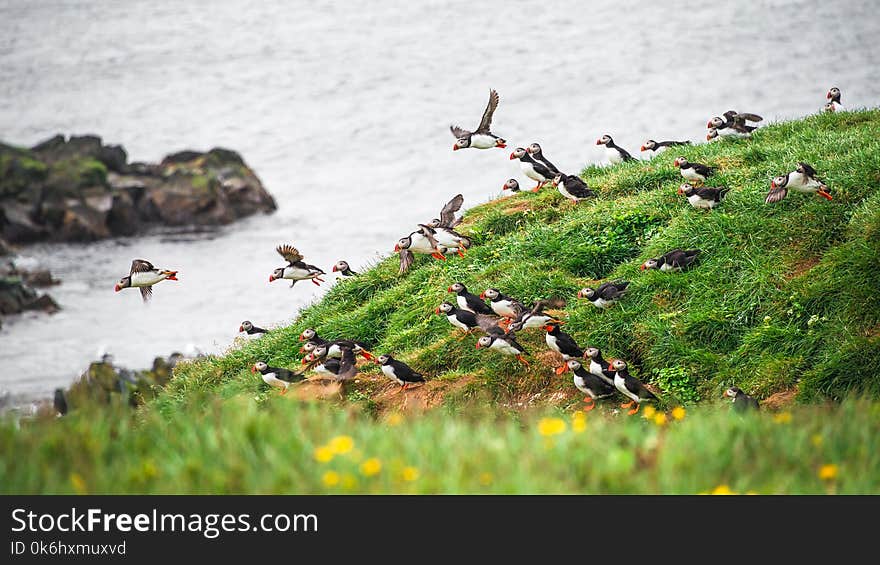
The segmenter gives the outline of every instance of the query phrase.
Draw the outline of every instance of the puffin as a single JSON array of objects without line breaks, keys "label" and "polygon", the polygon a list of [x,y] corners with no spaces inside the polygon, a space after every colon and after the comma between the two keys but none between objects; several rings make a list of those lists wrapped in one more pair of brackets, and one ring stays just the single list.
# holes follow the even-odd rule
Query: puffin
[{"label": "puffin", "polygon": [[456,194],[451,200],[447,202],[441,210],[439,218],[432,219],[428,224],[429,227],[434,229],[441,228],[447,228],[451,229],[456,227],[462,220],[462,216],[456,217],[456,214],[461,208],[464,199],[462,194]]},{"label": "puffin", "polygon": [[427,254],[439,260],[446,260],[445,253],[448,249],[440,244],[433,235],[434,229],[427,229],[423,227],[420,230],[412,232],[398,241],[394,248],[394,252],[398,252],[400,257],[400,263],[399,274],[405,273],[410,267],[414,261],[414,253]]},{"label": "puffin", "polygon": [[[342,357],[343,353],[345,349],[351,349],[355,355],[359,355],[368,360],[373,360],[373,355],[367,349],[367,345],[359,341],[340,339],[318,345],[315,351],[317,357]],[[319,352],[320,348],[325,348],[326,353]]]},{"label": "puffin", "polygon": [[425,382],[424,376],[416,372],[405,363],[394,358],[389,354],[385,354],[377,357],[375,360],[381,367],[382,372],[388,377],[396,381],[400,386],[398,393],[407,389],[410,384]]},{"label": "puffin", "polygon": [[490,328],[497,327],[498,318],[491,315],[481,314],[477,314],[469,310],[457,307],[450,302],[444,301],[435,310],[436,315],[445,315],[451,324],[467,333],[475,329],[481,329],[488,332]]},{"label": "puffin", "polygon": [[729,388],[723,393],[722,397],[731,399],[734,409],[740,412],[742,412],[759,409],[759,404],[756,399],[748,395],[738,387],[733,386]]},{"label": "puffin", "polygon": [[830,190],[826,184],[818,178],[815,169],[805,162],[799,162],[796,169],[784,175],[778,176],[772,180],[770,189],[765,199],[765,203],[773,203],[778,202],[785,198],[788,193],[789,189],[799,192],[806,193],[813,193],[830,201],[832,198]]},{"label": "puffin", "polygon": [[307,328],[301,333],[299,337],[299,341],[310,341],[314,342],[318,345],[329,343],[329,340],[324,339],[320,337],[317,333],[315,329],[311,328]]},{"label": "puffin", "polygon": [[495,288],[488,288],[478,297],[483,300],[489,299],[491,308],[494,313],[500,316],[511,319],[518,319],[527,309],[523,303],[517,300],[505,295]]},{"label": "puffin", "polygon": [[596,141],[596,145],[604,145],[606,148],[606,154],[609,160],[613,164],[629,161],[634,161],[635,159],[630,153],[615,144],[611,136],[607,135],[604,135]]},{"label": "puffin", "polygon": [[511,193],[515,193],[520,192],[520,185],[516,179],[511,178],[506,181],[502,188],[503,191],[508,189]]},{"label": "puffin", "polygon": [[739,131],[732,128],[724,128],[720,130],[714,127],[710,127],[707,131],[706,140],[710,142],[726,138],[731,139],[748,139],[752,137],[750,132]]},{"label": "puffin", "polygon": [[543,184],[551,180],[556,175],[546,165],[536,160],[529,154],[527,150],[521,147],[517,147],[510,155],[509,160],[519,159],[520,163],[520,168],[526,176],[537,182],[536,186],[531,190],[536,193]]},{"label": "puffin", "polygon": [[145,303],[152,297],[152,286],[164,280],[170,280],[177,281],[177,271],[156,268],[148,261],[141,259],[136,259],[132,261],[129,275],[119,280],[115,287],[115,293],[125,288],[139,288],[142,298]]},{"label": "puffin", "polygon": [[516,341],[513,332],[506,332],[496,331],[480,337],[476,345],[476,349],[493,349],[505,355],[513,355],[521,363],[528,366],[529,362],[525,359],[524,355],[529,355],[525,348]]},{"label": "puffin", "polygon": [[342,363],[341,358],[324,358],[321,362],[314,363],[315,357],[313,353],[311,353],[304,358],[303,362],[309,364],[312,371],[318,374],[328,376],[335,379],[339,373]]},{"label": "puffin", "polygon": [[429,225],[425,224],[419,224],[423,230],[431,230],[431,234],[438,243],[448,251],[456,253],[461,257],[464,257],[465,250],[471,246],[471,240],[467,237],[450,228],[444,227],[439,227],[433,228]]},{"label": "puffin", "polygon": [[533,143],[528,146],[527,151],[534,160],[544,165],[551,173],[556,174],[560,173],[559,169],[543,155],[541,146],[537,143]]},{"label": "puffin", "polygon": [[[579,347],[574,338],[560,329],[559,323],[549,322],[543,328],[545,331],[545,341],[550,349],[559,353],[562,357],[563,361],[567,361],[573,358],[583,357],[584,351]],[[566,370],[566,365],[556,368],[556,375],[562,375]]]},{"label": "puffin", "polygon": [[358,273],[353,271],[345,260],[340,260],[332,267],[332,272],[339,272],[342,276],[349,277],[358,275]]},{"label": "puffin", "polygon": [[658,154],[673,146],[691,145],[691,141],[662,141],[658,142],[652,139],[648,139],[640,148],[640,152],[651,151],[655,154]]},{"label": "puffin", "polygon": [[469,292],[465,285],[459,282],[456,282],[448,287],[447,292],[453,292],[457,295],[456,302],[461,309],[477,314],[491,315],[494,313],[492,308],[488,305],[479,297]]},{"label": "puffin", "polygon": [[489,94],[489,100],[479,125],[475,131],[471,132],[456,125],[451,125],[450,130],[456,139],[453,150],[468,148],[484,149],[488,149],[496,147],[501,148],[506,148],[506,141],[490,131],[493,115],[499,103],[500,98],[497,92],[493,88]]},{"label": "puffin", "polygon": [[245,332],[249,335],[260,334],[267,333],[268,330],[253,325],[251,321],[245,320],[240,325],[239,332]]},{"label": "puffin", "polygon": [[701,251],[700,249],[683,250],[676,248],[658,257],[649,259],[640,266],[640,270],[653,269],[658,269],[661,271],[681,271],[690,267],[696,260]]},{"label": "puffin", "polygon": [[[610,366],[610,362],[603,359],[601,352],[597,347],[588,347],[585,351],[584,358],[589,360],[588,370],[592,374],[602,379],[610,386],[614,386],[614,372]],[[614,358],[609,361],[614,361]]]},{"label": "puffin", "polygon": [[827,100],[832,104],[836,104],[835,108],[838,109],[842,106],[841,97],[841,90],[837,87],[832,87],[826,95]]},{"label": "puffin", "polygon": [[65,393],[63,388],[56,388],[54,391],[53,403],[53,407],[56,413],[56,416],[59,417],[67,414],[69,408],[66,399]]},{"label": "puffin", "polygon": [[262,376],[262,380],[269,385],[281,389],[279,394],[284,395],[287,391],[291,383],[304,379],[301,373],[296,373],[284,368],[269,367],[265,362],[259,361],[250,368],[252,373],[260,372]]},{"label": "puffin", "polygon": [[557,371],[557,374],[561,374],[568,370],[572,371],[574,384],[577,389],[587,395],[583,400],[585,404],[583,411],[591,411],[595,406],[595,400],[608,398],[614,395],[616,387],[610,384],[603,379],[584,369],[583,365],[576,359],[569,359],[561,368],[561,372]]},{"label": "puffin", "polygon": [[269,283],[281,279],[287,279],[291,280],[291,289],[298,280],[311,280],[315,285],[319,286],[321,282],[325,282],[319,276],[325,274],[323,270],[313,265],[307,264],[302,261],[303,257],[301,253],[293,246],[286,244],[277,246],[276,252],[289,262],[287,266],[275,269],[273,273],[269,276]]},{"label": "puffin", "polygon": [[517,331],[522,329],[537,328],[541,328],[550,323],[562,324],[554,316],[544,313],[545,308],[563,308],[565,305],[565,300],[557,298],[537,300],[533,305],[531,309],[524,311],[512,321],[508,323],[508,330]]},{"label": "puffin", "polygon": [[758,127],[746,124],[747,121],[756,123],[764,120],[761,116],[750,113],[740,113],[733,110],[729,110],[723,114],[723,118],[718,116],[713,117],[707,124],[707,128],[716,128],[721,133],[726,129],[730,129],[740,133],[750,133]]},{"label": "puffin", "polygon": [[318,352],[314,351],[305,356],[301,363],[307,366],[303,369],[303,373],[310,369],[319,374],[329,376],[338,381],[352,379],[358,372],[356,365],[355,353],[352,347],[342,346],[338,357],[330,357],[325,354],[325,351]]},{"label": "puffin", "polygon": [[715,128],[708,128],[707,134],[706,137],[707,142],[717,141],[717,140],[721,139],[719,135],[718,130]]},{"label": "puffin", "polygon": [[580,290],[577,294],[577,298],[586,298],[595,306],[599,308],[605,309],[616,303],[628,290],[629,281],[617,281],[613,282],[608,282],[601,284],[598,288],[594,289],[587,287]]},{"label": "puffin", "polygon": [[823,106],[823,111],[828,113],[832,113],[838,110],[834,102],[830,101],[826,102]]},{"label": "puffin", "polygon": [[683,183],[678,189],[677,194],[686,196],[688,201],[692,207],[697,208],[710,210],[720,203],[722,199],[729,190],[729,188],[724,186],[716,187],[695,187],[687,183]]},{"label": "puffin", "polygon": [[684,157],[678,157],[673,162],[674,166],[680,168],[680,172],[682,177],[689,181],[703,183],[711,176],[715,173],[714,168],[700,163],[691,163]]},{"label": "puffin", "polygon": [[632,415],[639,411],[641,402],[657,401],[658,399],[641,381],[629,374],[626,362],[620,359],[615,359],[610,364],[610,370],[614,372],[614,383],[616,388],[624,395],[631,399],[631,402],[621,405],[621,408],[630,408],[634,403],[636,407],[631,409],[627,414]]},{"label": "puffin", "polygon": [[574,202],[578,202],[582,200],[596,196],[595,194],[579,176],[559,173],[552,179],[552,183],[563,196]]}]

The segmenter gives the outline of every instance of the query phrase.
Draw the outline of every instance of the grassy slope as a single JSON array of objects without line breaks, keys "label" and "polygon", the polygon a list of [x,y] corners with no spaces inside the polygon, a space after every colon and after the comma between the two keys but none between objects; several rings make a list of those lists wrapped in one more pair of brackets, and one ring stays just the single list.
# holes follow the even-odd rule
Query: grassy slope
[{"label": "grassy slope", "polygon": [[[880,195],[880,110],[812,117],[759,129],[751,141],[701,145],[680,151],[690,159],[719,166],[718,182],[733,187],[723,204],[710,214],[691,209],[675,192],[681,177],[671,164],[675,154],[604,169],[591,167],[582,174],[601,196],[593,202],[571,205],[553,191],[520,195],[470,209],[461,229],[476,241],[468,256],[439,263],[420,256],[414,269],[399,278],[395,256],[351,280],[341,281],[319,302],[304,310],[296,323],[231,349],[226,355],[180,365],[162,394],[134,414],[112,410],[79,410],[60,421],[0,424],[0,452],[21,455],[0,461],[0,491],[13,492],[702,492],[724,483],[741,492],[878,492],[878,404],[851,401],[832,406],[794,406],[790,425],[768,413],[742,419],[704,404],[691,409],[685,420],[661,426],[641,418],[629,418],[603,407],[590,414],[586,433],[572,433],[568,414],[565,433],[545,439],[531,411],[510,409],[537,404],[540,413],[567,411],[580,403],[569,377],[553,377],[541,331],[522,332],[522,340],[537,358],[527,370],[509,358],[474,349],[475,337],[458,338],[445,319],[431,314],[453,281],[460,280],[477,292],[490,285],[525,300],[554,295],[567,297],[566,328],[582,345],[591,344],[630,361],[635,373],[658,388],[667,406],[717,398],[723,387],[735,383],[760,397],[797,387],[801,399],[839,398],[855,392],[877,398],[879,386]],[[404,395],[389,397],[390,382],[368,366],[337,403],[303,403],[271,393],[247,369],[258,358],[283,367],[298,365],[296,336],[309,325],[328,337],[343,336],[370,342],[376,352],[392,352],[432,378],[427,387],[407,393],[408,402],[446,406],[392,429],[384,418],[398,408]],[[762,203],[771,177],[791,169],[799,159],[814,164],[833,189],[834,202],[797,194],[772,207]],[[627,300],[606,312],[575,300],[576,289],[608,277],[632,280]],[[689,273],[639,272],[640,262],[674,247],[700,247],[704,252],[701,263]],[[314,461],[312,451],[339,432],[354,436],[356,450],[327,464]],[[358,464],[377,456],[384,466],[376,476],[366,477]],[[825,463],[839,464],[839,478],[821,480],[816,471]],[[417,466],[420,479],[404,481],[404,466]],[[483,412],[492,403],[507,414]]]}]

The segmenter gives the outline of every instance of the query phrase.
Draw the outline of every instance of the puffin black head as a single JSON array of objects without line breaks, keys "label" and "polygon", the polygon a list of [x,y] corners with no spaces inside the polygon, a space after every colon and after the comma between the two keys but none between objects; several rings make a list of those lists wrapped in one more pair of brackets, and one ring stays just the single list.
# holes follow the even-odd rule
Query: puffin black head
[{"label": "puffin black head", "polygon": [[510,160],[519,159],[520,159],[526,155],[527,155],[527,150],[521,147],[517,147],[510,155]]},{"label": "puffin black head", "polygon": [[327,345],[321,345],[314,348],[312,352],[314,358],[318,359],[322,359],[326,357],[328,353],[328,349]]},{"label": "puffin black head", "polygon": [[495,338],[492,336],[486,335],[481,337],[480,337],[476,344],[477,349],[483,348],[487,348],[491,346]]},{"label": "puffin black head", "polygon": [[573,371],[573,372],[578,370],[583,366],[580,362],[575,359],[571,359],[566,362],[566,366],[568,370]]},{"label": "puffin black head", "polygon": [[382,365],[386,365],[392,361],[393,359],[391,355],[389,354],[384,354],[375,358],[375,362],[378,364]]},{"label": "puffin black head", "polygon": [[562,173],[558,173],[551,181],[554,186],[558,186],[562,181],[562,177],[563,177]]},{"label": "puffin black head", "polygon": [[273,271],[269,278],[269,282],[272,282],[283,278],[285,268],[284,270],[283,266],[282,268],[278,268]]},{"label": "puffin black head", "polygon": [[714,127],[710,127],[707,132],[706,139],[707,141],[711,141],[719,136],[718,130]]},{"label": "puffin black head", "polygon": [[303,341],[312,340],[317,334],[315,329],[311,328],[307,328],[301,333],[299,337],[299,341]]},{"label": "puffin black head", "polygon": [[659,258],[651,258],[646,261],[640,266],[640,270],[653,269],[657,269],[659,266]]},{"label": "puffin black head", "polygon": [[627,369],[627,363],[620,359],[615,359],[608,364],[610,368],[615,371],[622,371]]},{"label": "puffin black head", "polygon": [[335,272],[347,272],[350,268],[348,263],[344,260],[340,260],[333,266],[332,271]]},{"label": "puffin black head", "polygon": [[654,150],[656,146],[656,141],[652,139],[648,139],[640,148],[640,151],[645,152],[643,151],[650,150]]},{"label": "puffin black head", "polygon": [[612,137],[606,134],[607,135],[604,135],[596,141],[596,145],[604,145],[608,146],[609,144],[613,144],[613,140]]},{"label": "puffin black head", "polygon": [[544,325],[543,328],[548,334],[553,335],[557,335],[560,330],[560,324],[558,320],[551,320]]},{"label": "puffin black head", "polygon": [[718,116],[716,116],[709,120],[707,124],[707,128],[717,128],[724,125],[726,122],[726,120]]},{"label": "puffin black head", "polygon": [[678,168],[684,167],[689,164],[688,160],[684,157],[679,156],[675,159],[673,163],[675,167],[680,167]]},{"label": "puffin black head", "polygon": [[841,103],[841,90],[837,87],[832,87],[827,94],[827,98],[833,102]]},{"label": "puffin black head", "polygon": [[131,287],[131,276],[129,275],[119,280],[116,284],[114,288],[117,293],[122,289]]},{"label": "puffin black head", "polygon": [[488,288],[478,296],[482,299],[488,299],[493,300],[501,295],[500,291],[494,288]]},{"label": "puffin black head", "polygon": [[835,112],[836,110],[833,100],[828,102],[823,105],[823,110],[826,112]]},{"label": "puffin black head", "polygon": [[460,149],[466,148],[470,146],[471,141],[470,137],[463,137],[457,139],[453,146],[453,151]]},{"label": "puffin black head", "polygon": [[577,296],[579,298],[587,298],[588,300],[592,300],[596,293],[595,290],[589,287],[585,287],[578,291]]},{"label": "puffin black head", "polygon": [[265,362],[259,361],[254,364],[251,369],[252,373],[260,372],[261,374],[265,374],[268,370],[268,366]]},{"label": "puffin black head", "polygon": [[733,399],[737,396],[744,393],[740,388],[733,386],[724,391],[722,397],[727,397]]},{"label": "puffin black head", "polygon": [[537,143],[531,143],[527,149],[528,153],[532,155],[539,154],[540,154],[542,150],[540,145]]},{"label": "puffin black head", "polygon": [[509,190],[512,192],[520,192],[520,187],[518,181],[512,178],[507,180],[505,184],[503,185],[502,190]]},{"label": "puffin black head", "polygon": [[783,188],[788,184],[789,180],[789,175],[780,175],[771,180],[771,188]]},{"label": "puffin black head", "polygon": [[315,341],[306,341],[301,347],[300,352],[307,353],[312,353],[317,349],[318,345]]},{"label": "puffin black head", "polygon": [[595,347],[588,347],[585,351],[584,358],[595,359],[600,356],[600,350]]},{"label": "puffin black head", "polygon": [[412,243],[411,236],[406,236],[401,238],[395,246],[394,251],[398,252],[405,249],[409,249]]},{"label": "puffin black head", "polygon": [[688,183],[684,183],[679,186],[677,193],[680,195],[691,196],[693,192],[694,187]]},{"label": "puffin black head", "polygon": [[461,294],[467,292],[465,285],[459,282],[456,282],[447,288],[448,292],[453,292],[457,294]]},{"label": "puffin black head", "polygon": [[253,329],[253,325],[250,321],[246,320],[240,324],[239,332],[248,332],[252,330]]},{"label": "puffin black head", "polygon": [[435,309],[436,314],[444,314],[448,315],[455,310],[455,306],[448,302],[444,301]]}]

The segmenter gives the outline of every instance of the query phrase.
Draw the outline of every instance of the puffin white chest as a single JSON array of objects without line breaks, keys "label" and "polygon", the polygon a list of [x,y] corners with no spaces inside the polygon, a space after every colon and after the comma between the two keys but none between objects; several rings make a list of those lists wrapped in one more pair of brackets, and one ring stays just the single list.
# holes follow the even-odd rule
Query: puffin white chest
[{"label": "puffin white chest", "polygon": [[278,378],[274,372],[270,372],[262,375],[263,381],[271,386],[281,388],[288,388],[288,383]]},{"label": "puffin white chest", "polygon": [[492,308],[495,313],[501,316],[506,317],[515,317],[516,315],[512,307],[511,301],[507,300],[499,300],[491,303]]},{"label": "puffin white chest", "polygon": [[610,384],[614,384],[612,379],[609,379],[604,373],[600,364],[594,360],[591,359],[589,366],[589,372],[594,375],[598,376]]},{"label": "puffin white chest", "polygon": [[545,336],[545,341],[550,349],[558,353],[562,353],[558,345],[556,337],[548,333]]},{"label": "puffin white chest", "polygon": [[593,305],[599,308],[605,309],[611,306],[613,302],[611,301],[607,301],[600,297],[599,297],[591,301]]},{"label": "puffin white chest", "polygon": [[131,275],[131,285],[134,287],[140,287],[151,286],[165,279],[166,275],[151,271],[149,272],[136,272]]},{"label": "puffin white chest", "polygon": [[458,246],[460,238],[457,237],[448,231],[441,228],[436,230],[434,237],[439,243],[445,246],[450,247]]},{"label": "puffin white chest", "polygon": [[496,147],[496,141],[494,137],[488,135],[482,134],[472,134],[470,142],[470,147],[481,149],[488,149]]},{"label": "puffin white chest", "polygon": [[681,175],[685,178],[692,181],[702,181],[706,178],[699,174],[691,167],[681,168]]},{"label": "puffin white chest", "polygon": [[576,388],[583,393],[588,394],[591,398],[595,398],[594,394],[586,387],[586,383],[582,376],[579,376],[576,372],[573,377],[573,382]]},{"label": "puffin white chest", "polygon": [[405,383],[397,377],[393,367],[390,365],[382,365],[382,372],[388,377],[396,381],[402,386]]},{"label": "puffin white chest", "polygon": [[614,386],[624,395],[638,403],[639,401],[638,395],[630,391],[626,388],[624,379],[619,372],[616,372],[614,378]]},{"label": "puffin white chest", "polygon": [[425,254],[430,254],[435,251],[425,236],[419,232],[411,236],[411,240],[410,251]]},{"label": "puffin white chest", "polygon": [[531,162],[520,160],[520,167],[523,173],[528,177],[533,180],[537,182],[541,182],[547,180],[542,175],[538,174]]},{"label": "puffin white chest", "polygon": [[691,205],[696,208],[705,208],[709,209],[713,208],[716,203],[714,200],[708,200],[701,198],[698,194],[694,194],[690,196],[689,195],[688,200]]},{"label": "puffin white chest", "polygon": [[605,152],[608,159],[612,164],[617,164],[623,162],[623,158],[618,150],[614,147],[610,147],[606,146]]},{"label": "puffin white chest", "polygon": [[475,313],[468,304],[466,298],[463,296],[459,295],[456,297],[456,301],[460,309]]},{"label": "puffin white chest", "polygon": [[283,279],[301,280],[311,278],[316,274],[309,270],[296,266],[287,266],[284,270]]},{"label": "puffin white chest", "polygon": [[678,267],[674,267],[674,266],[667,262],[665,262],[661,265],[660,270],[663,271],[669,271],[680,270]]},{"label": "puffin white chest", "polygon": [[516,355],[520,353],[517,349],[507,342],[501,339],[497,339],[492,342],[490,347],[495,349],[505,354],[510,355]]},{"label": "puffin white chest", "polygon": [[560,194],[567,198],[574,200],[578,200],[578,198],[573,195],[569,192],[565,186],[565,181],[560,181],[557,187]]},{"label": "puffin white chest", "polygon": [[552,318],[552,317],[545,315],[535,314],[537,315],[530,316],[525,322],[522,327],[523,329],[532,328],[537,328],[542,327],[548,323]]},{"label": "puffin white chest", "polygon": [[448,321],[454,326],[459,328],[463,330],[469,330],[470,328],[459,320],[454,314],[448,314],[447,317]]}]

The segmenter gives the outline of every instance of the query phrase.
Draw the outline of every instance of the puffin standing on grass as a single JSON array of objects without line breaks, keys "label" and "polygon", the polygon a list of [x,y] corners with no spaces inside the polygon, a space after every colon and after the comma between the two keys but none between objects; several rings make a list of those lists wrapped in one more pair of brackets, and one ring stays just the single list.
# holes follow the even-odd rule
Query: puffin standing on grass
[{"label": "puffin standing on grass", "polygon": [[706,209],[710,210],[720,203],[722,199],[730,189],[727,187],[707,187],[703,186],[699,187],[695,187],[687,183],[683,183],[678,189],[677,194],[686,196],[688,201],[692,207],[700,209]]},{"label": "puffin standing on grass", "polygon": [[493,115],[499,103],[500,97],[494,89],[490,90],[488,103],[478,127],[475,131],[471,132],[456,125],[451,125],[450,130],[456,138],[456,142],[453,146],[453,150],[468,148],[487,149],[496,147],[501,148],[506,148],[506,141],[490,132]]},{"label": "puffin standing on grass", "polygon": [[177,281],[177,271],[156,268],[148,261],[140,259],[136,259],[132,261],[129,275],[119,280],[119,282],[114,286],[116,293],[125,288],[139,288],[142,298],[145,303],[152,297],[152,286],[164,280],[170,280]]},{"label": "puffin standing on grass", "polygon": [[291,245],[279,245],[276,249],[277,253],[283,257],[288,262],[287,266],[275,269],[268,279],[270,283],[276,280],[283,279],[291,280],[291,286],[292,288],[298,280],[311,280],[316,286],[320,286],[320,283],[325,281],[319,277],[325,274],[323,270],[313,265],[307,264],[302,261],[303,256],[296,248]]},{"label": "puffin standing on grass", "polygon": [[544,165],[549,171],[555,175],[560,173],[559,169],[543,155],[541,146],[537,143],[531,143],[527,149],[527,151],[534,160]]},{"label": "puffin standing on grass", "polygon": [[680,168],[680,175],[690,182],[698,182],[701,184],[705,183],[707,179],[715,173],[714,168],[700,163],[691,163],[684,157],[678,157],[673,161],[674,166]]},{"label": "puffin standing on grass", "polygon": [[553,179],[555,175],[546,165],[536,160],[529,154],[527,150],[521,147],[517,147],[510,155],[509,160],[519,159],[520,163],[520,167],[523,173],[528,177],[536,181],[537,185],[531,190],[536,193],[545,183]]},{"label": "puffin standing on grass", "polygon": [[494,313],[500,316],[513,320],[521,316],[527,309],[523,303],[502,293],[498,289],[492,288],[488,288],[478,297],[481,299],[489,299],[491,308]]},{"label": "puffin standing on grass", "polygon": [[482,314],[489,315],[493,314],[493,310],[486,304],[482,298],[470,293],[464,284],[459,282],[454,282],[446,291],[453,292],[457,295],[456,300],[458,307],[476,314]]},{"label": "puffin standing on grass", "polygon": [[329,343],[329,340],[324,339],[320,337],[317,333],[315,329],[311,328],[307,328],[301,333],[298,339],[300,341],[310,341],[315,343],[318,345]]},{"label": "puffin standing on grass", "polygon": [[629,408],[635,403],[635,408],[631,409],[627,414],[632,415],[639,411],[641,402],[657,401],[658,399],[641,381],[629,374],[626,362],[620,359],[615,359],[610,364],[610,368],[614,373],[614,382],[616,389],[626,396],[631,399],[631,402],[621,405],[621,408]]},{"label": "puffin standing on grass", "polygon": [[628,290],[629,281],[617,281],[604,283],[595,289],[588,287],[581,289],[577,294],[577,298],[586,298],[595,306],[599,308],[605,309],[616,303]]},{"label": "puffin standing on grass", "polygon": [[611,369],[610,362],[603,359],[601,352],[597,347],[588,347],[585,351],[584,358],[589,360],[589,364],[588,369],[590,373],[600,378],[613,387],[614,385],[614,371]]},{"label": "puffin standing on grass", "polygon": [[342,276],[349,277],[358,275],[358,273],[353,271],[345,260],[340,260],[332,267],[332,272],[339,272]]},{"label": "puffin standing on grass", "polygon": [[771,182],[771,187],[765,199],[765,203],[773,203],[778,202],[785,198],[788,193],[789,189],[803,193],[812,193],[822,197],[830,201],[832,198],[829,188],[824,182],[817,178],[817,174],[814,168],[805,162],[799,162],[795,171],[790,172],[785,175],[775,177]]},{"label": "puffin standing on grass", "polygon": [[604,135],[596,141],[596,145],[604,145],[606,149],[606,154],[609,160],[613,164],[629,161],[634,161],[635,159],[630,153],[615,144],[612,137],[606,134]]},{"label": "puffin standing on grass", "polygon": [[512,192],[510,193],[515,193],[520,192],[520,185],[516,179],[511,178],[506,181],[502,188],[503,191],[508,190]]},{"label": "puffin standing on grass", "polygon": [[[574,338],[560,329],[559,323],[550,322],[544,326],[545,333],[545,341],[550,349],[559,353],[562,357],[563,361],[567,361],[573,358],[579,357],[583,357],[584,351],[579,347]],[[564,364],[556,369],[556,374],[561,376],[566,370],[566,365]]]},{"label": "puffin standing on grass", "polygon": [[590,411],[595,408],[595,400],[608,398],[614,395],[616,388],[605,380],[584,369],[583,365],[577,359],[569,359],[561,368],[561,373],[558,369],[556,374],[561,374],[568,370],[572,371],[573,375],[573,382],[577,389],[587,395],[583,400],[585,404],[583,411]]},{"label": "puffin standing on grass", "polygon": [[250,335],[267,333],[268,330],[256,326],[252,324],[253,323],[245,319],[240,325],[239,332],[244,332]]},{"label": "puffin standing on grass", "polygon": [[658,142],[652,139],[648,139],[640,148],[640,152],[651,151],[655,154],[658,154],[673,146],[691,145],[691,141],[662,141]]},{"label": "puffin standing on grass", "polygon": [[574,202],[578,202],[584,199],[595,197],[595,194],[579,176],[559,173],[552,179],[552,183],[563,196]]},{"label": "puffin standing on grass", "polygon": [[481,329],[488,333],[491,328],[497,328],[498,317],[484,314],[477,314],[471,311],[457,307],[451,303],[444,301],[435,310],[436,315],[445,315],[451,324],[467,333],[475,329]]},{"label": "puffin standing on grass", "polygon": [[723,398],[730,398],[734,409],[740,412],[759,409],[759,404],[757,400],[747,394],[738,387],[733,386],[727,389],[723,394]]},{"label": "puffin standing on grass", "polygon": [[393,358],[389,353],[376,357],[375,362],[381,365],[381,370],[386,376],[396,381],[400,386],[398,393],[405,390],[412,384],[422,382],[426,382],[424,376],[416,372],[405,363]]},{"label": "puffin standing on grass", "polygon": [[841,93],[840,89],[836,87],[832,87],[828,92],[826,96],[828,100],[823,109],[827,112],[834,112],[842,109],[841,97]]},{"label": "puffin standing on grass", "polygon": [[528,351],[520,344],[516,340],[512,331],[503,332],[499,331],[480,337],[476,345],[476,349],[490,349],[498,351],[505,355],[515,356],[518,361],[528,367],[529,363],[523,355],[529,355]]},{"label": "puffin standing on grass", "polygon": [[681,271],[690,267],[696,260],[702,250],[696,249],[688,250],[674,249],[658,257],[649,259],[640,266],[640,270],[653,269],[658,269],[665,272],[670,271]]},{"label": "puffin standing on grass", "polygon": [[280,394],[283,395],[288,391],[290,384],[304,379],[301,373],[296,373],[284,368],[269,367],[265,362],[260,361],[251,366],[251,373],[259,372],[262,376],[262,380],[267,384],[273,387],[280,389]]}]

